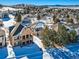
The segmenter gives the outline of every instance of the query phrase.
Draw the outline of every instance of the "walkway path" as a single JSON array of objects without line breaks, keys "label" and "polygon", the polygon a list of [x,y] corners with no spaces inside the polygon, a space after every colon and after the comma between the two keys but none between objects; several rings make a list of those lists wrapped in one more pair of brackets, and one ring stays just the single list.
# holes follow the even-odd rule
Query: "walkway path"
[{"label": "walkway path", "polygon": [[[14,52],[12,46],[8,40],[7,48],[8,54],[7,58],[11,58],[15,57],[15,53]],[[15,59],[16,59],[17,58],[15,58]]]},{"label": "walkway path", "polygon": [[48,54],[50,53],[47,53],[45,47],[44,49],[43,45],[41,41],[38,37],[34,36],[33,37],[33,42],[38,45],[38,47],[42,49],[43,51],[43,59],[55,59]]}]

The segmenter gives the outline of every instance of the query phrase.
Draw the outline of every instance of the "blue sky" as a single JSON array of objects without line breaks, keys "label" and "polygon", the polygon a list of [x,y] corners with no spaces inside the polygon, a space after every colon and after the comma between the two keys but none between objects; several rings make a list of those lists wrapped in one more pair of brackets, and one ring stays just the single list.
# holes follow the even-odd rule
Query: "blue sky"
[{"label": "blue sky", "polygon": [[79,5],[79,0],[0,0],[0,4],[9,5],[20,4],[25,3],[23,4],[28,4],[41,5],[57,5],[55,4],[62,5]]}]

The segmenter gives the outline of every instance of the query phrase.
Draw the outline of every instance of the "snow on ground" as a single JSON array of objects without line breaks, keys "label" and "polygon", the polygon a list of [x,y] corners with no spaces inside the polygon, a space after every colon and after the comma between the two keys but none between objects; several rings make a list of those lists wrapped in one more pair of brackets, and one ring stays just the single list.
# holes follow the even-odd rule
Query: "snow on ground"
[{"label": "snow on ground", "polygon": [[[13,20],[16,20],[14,19],[15,17],[13,15],[9,14],[10,20],[8,21],[3,21],[4,27],[1,28],[5,31],[6,35],[7,38],[9,34],[9,30],[8,29],[9,27],[14,25],[15,24],[17,23]],[[0,20],[2,20],[1,18]]]},{"label": "snow on ground", "polygon": [[16,22],[15,23],[14,19],[10,19],[12,20],[2,22],[4,23],[4,27],[9,27],[15,24]]},{"label": "snow on ground", "polygon": [[14,16],[10,14],[9,13],[9,17],[14,19],[16,17]]},{"label": "snow on ground", "polygon": [[26,57],[21,57],[23,58],[19,58],[22,59],[29,59]]},{"label": "snow on ground", "polygon": [[37,43],[37,46],[43,50],[43,59],[55,59],[53,57],[48,54],[50,53],[47,53],[45,48],[44,48],[42,43],[40,39],[38,37],[34,36],[33,37],[33,41],[36,45]]},{"label": "snow on ground", "polygon": [[[10,58],[17,59],[12,57],[16,57],[15,53],[12,47],[12,46],[8,40],[7,48],[8,54],[7,58]],[[19,59],[28,59],[28,57],[26,56],[21,58]]]},{"label": "snow on ground", "polygon": [[16,11],[21,10],[23,9],[17,9],[10,7],[4,7],[0,9],[0,11],[6,11],[10,10],[11,11]]},{"label": "snow on ground", "polygon": [[[7,48],[8,54],[7,58],[10,58],[15,57],[15,53],[14,52],[12,46],[8,40]],[[17,58],[13,58],[15,59]]]},{"label": "snow on ground", "polygon": [[63,51],[70,52],[71,55],[74,55],[72,54],[74,53],[65,47],[61,47],[63,48],[59,48]]},{"label": "snow on ground", "polygon": [[[50,59],[54,58],[50,56],[49,53],[46,52],[46,48],[45,50],[41,41],[38,37],[34,36],[33,35],[33,40],[36,45],[37,43],[37,46],[43,50],[43,59]],[[4,28],[5,26],[4,30],[5,28],[6,30],[7,34],[8,32],[6,28],[8,28],[9,27],[15,24],[14,17],[15,16],[9,15],[10,19],[9,21],[5,21],[3,22],[4,24]],[[8,57],[6,58],[16,57],[12,47],[10,43],[10,41],[8,45],[7,44]],[[28,59],[27,56],[22,58],[20,59]]]},{"label": "snow on ground", "polygon": [[15,24],[16,22],[15,23],[14,19],[15,21],[14,16],[12,16],[11,14],[9,15],[10,19],[9,21],[3,21],[4,27],[8,27],[7,28]]},{"label": "snow on ground", "polygon": [[37,44],[39,48],[41,48],[44,52],[45,50],[41,41],[38,37],[34,36],[33,35],[33,40],[35,44]]}]

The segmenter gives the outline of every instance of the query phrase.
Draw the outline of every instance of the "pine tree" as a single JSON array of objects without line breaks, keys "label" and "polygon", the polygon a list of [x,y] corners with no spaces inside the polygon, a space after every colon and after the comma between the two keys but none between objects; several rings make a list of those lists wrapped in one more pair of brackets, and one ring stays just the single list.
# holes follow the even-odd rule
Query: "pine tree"
[{"label": "pine tree", "polygon": [[21,22],[22,17],[20,16],[22,15],[18,14],[16,16],[16,22]]}]

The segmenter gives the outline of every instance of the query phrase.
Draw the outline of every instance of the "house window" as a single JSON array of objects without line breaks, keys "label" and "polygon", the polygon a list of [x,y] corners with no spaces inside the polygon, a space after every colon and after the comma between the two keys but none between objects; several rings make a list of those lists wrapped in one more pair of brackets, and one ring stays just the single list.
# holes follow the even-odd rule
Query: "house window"
[{"label": "house window", "polygon": [[27,43],[23,42],[22,45],[25,45]]},{"label": "house window", "polygon": [[28,35],[31,37],[28,39],[32,40],[32,35]]},{"label": "house window", "polygon": [[29,35],[26,35],[26,38],[29,38]]},{"label": "house window", "polygon": [[19,36],[16,38],[19,39]]},{"label": "house window", "polygon": [[0,46],[2,46],[2,43],[0,43]]},{"label": "house window", "polygon": [[25,39],[25,36],[23,36],[23,39]]},{"label": "house window", "polygon": [[29,35],[30,38],[32,38],[32,35]]}]

